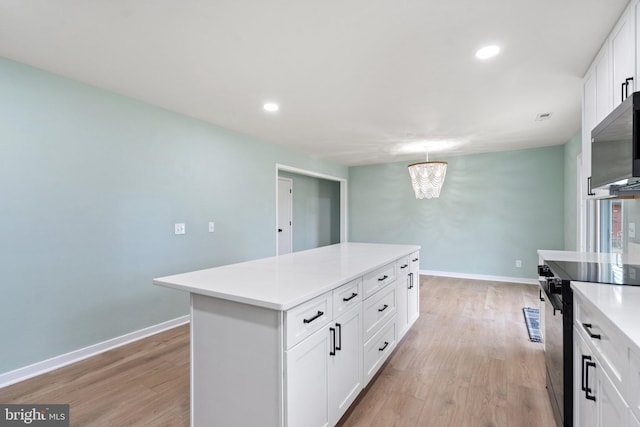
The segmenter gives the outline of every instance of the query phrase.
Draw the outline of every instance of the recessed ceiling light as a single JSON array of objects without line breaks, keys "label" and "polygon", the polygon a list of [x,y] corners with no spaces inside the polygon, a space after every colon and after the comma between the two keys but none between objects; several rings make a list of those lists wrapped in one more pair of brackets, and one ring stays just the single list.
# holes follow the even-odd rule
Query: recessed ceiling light
[{"label": "recessed ceiling light", "polygon": [[489,45],[491,46],[486,46],[478,50],[475,55],[477,59],[487,59],[496,56],[500,51],[500,47],[495,45]]},{"label": "recessed ceiling light", "polygon": [[279,110],[279,106],[277,103],[271,102],[267,102],[263,104],[263,109],[268,112],[276,112]]}]

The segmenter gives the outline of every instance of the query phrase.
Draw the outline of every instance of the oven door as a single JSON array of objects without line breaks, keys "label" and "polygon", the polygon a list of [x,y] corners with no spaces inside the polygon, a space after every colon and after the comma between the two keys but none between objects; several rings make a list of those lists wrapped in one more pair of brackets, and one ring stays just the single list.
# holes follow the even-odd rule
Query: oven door
[{"label": "oven door", "polygon": [[545,329],[544,333],[545,341],[545,361],[547,373],[547,387],[555,415],[558,420],[561,426],[565,418],[564,409],[564,363],[563,340],[563,309],[562,300],[560,296],[556,294],[550,294],[545,286]]}]

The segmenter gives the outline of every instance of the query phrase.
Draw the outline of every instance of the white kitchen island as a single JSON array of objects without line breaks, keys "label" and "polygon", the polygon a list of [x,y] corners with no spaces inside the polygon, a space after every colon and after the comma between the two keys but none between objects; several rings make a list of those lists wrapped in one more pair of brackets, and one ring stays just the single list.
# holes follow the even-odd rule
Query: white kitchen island
[{"label": "white kitchen island", "polygon": [[334,425],[395,348],[397,342],[419,316],[419,246],[357,243],[344,243],[296,253],[154,279],[154,284],[191,292],[191,426],[273,426],[304,427]]}]

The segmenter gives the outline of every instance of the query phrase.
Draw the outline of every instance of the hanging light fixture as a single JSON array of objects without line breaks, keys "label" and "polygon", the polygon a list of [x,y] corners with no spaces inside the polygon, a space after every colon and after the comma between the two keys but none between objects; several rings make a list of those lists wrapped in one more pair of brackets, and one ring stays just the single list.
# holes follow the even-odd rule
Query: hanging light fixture
[{"label": "hanging light fixture", "polygon": [[412,164],[408,166],[409,173],[412,185],[415,193],[416,199],[433,198],[438,198],[445,179],[448,162],[434,161],[430,162],[428,158],[428,150],[426,156],[426,161]]}]

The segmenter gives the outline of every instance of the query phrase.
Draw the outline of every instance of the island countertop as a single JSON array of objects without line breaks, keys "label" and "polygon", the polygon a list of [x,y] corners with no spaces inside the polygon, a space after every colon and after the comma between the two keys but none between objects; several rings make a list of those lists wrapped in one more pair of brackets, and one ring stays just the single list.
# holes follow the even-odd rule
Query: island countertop
[{"label": "island countertop", "polygon": [[421,246],[409,245],[358,243],[342,243],[299,252],[180,274],[153,279],[153,284],[198,294],[278,310],[287,310],[402,257],[419,250]]}]

